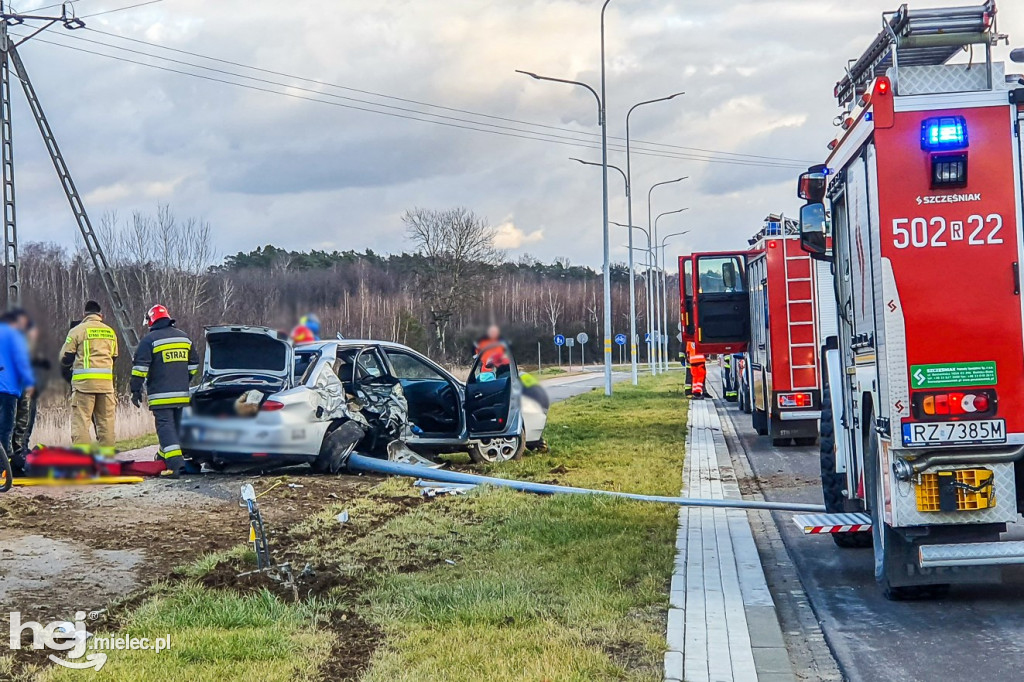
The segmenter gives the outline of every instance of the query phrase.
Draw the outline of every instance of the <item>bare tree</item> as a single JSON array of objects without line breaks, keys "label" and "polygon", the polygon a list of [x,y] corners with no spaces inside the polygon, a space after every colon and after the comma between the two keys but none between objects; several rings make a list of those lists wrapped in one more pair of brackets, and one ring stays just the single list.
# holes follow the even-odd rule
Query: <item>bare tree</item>
[{"label": "bare tree", "polygon": [[557,323],[563,312],[564,306],[560,299],[557,298],[553,289],[549,288],[546,293],[546,299],[544,303],[544,312],[550,325],[552,337],[557,334]]},{"label": "bare tree", "polygon": [[447,350],[447,330],[453,318],[481,299],[481,283],[488,270],[501,262],[504,254],[494,246],[495,229],[465,207],[441,211],[416,208],[405,212],[402,218],[409,237],[423,258],[418,275],[421,294],[429,310],[436,345],[443,355]]}]

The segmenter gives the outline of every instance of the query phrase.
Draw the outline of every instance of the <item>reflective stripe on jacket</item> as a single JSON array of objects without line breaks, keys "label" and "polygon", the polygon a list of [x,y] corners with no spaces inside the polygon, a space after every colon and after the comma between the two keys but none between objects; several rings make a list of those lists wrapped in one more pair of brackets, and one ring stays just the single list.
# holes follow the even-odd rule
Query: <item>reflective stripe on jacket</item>
[{"label": "reflective stripe on jacket", "polygon": [[133,363],[131,385],[132,393],[140,393],[145,384],[150,409],[182,407],[190,403],[189,382],[199,369],[197,355],[190,339],[169,320],[158,320],[141,341]]},{"label": "reflective stripe on jacket", "polygon": [[81,322],[70,331],[61,352],[61,358],[74,354],[74,360],[72,366],[72,385],[74,389],[83,393],[113,393],[114,362],[118,354],[118,345],[116,335],[113,329],[102,322],[102,317],[96,313],[85,316]]}]

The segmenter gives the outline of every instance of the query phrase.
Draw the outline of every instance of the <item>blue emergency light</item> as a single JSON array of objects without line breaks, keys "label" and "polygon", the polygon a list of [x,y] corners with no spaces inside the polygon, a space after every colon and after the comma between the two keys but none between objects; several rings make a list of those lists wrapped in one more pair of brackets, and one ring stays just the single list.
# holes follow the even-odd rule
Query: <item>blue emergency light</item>
[{"label": "blue emergency light", "polygon": [[922,123],[921,130],[921,146],[923,150],[928,151],[957,150],[969,147],[966,120],[961,116],[926,118]]}]

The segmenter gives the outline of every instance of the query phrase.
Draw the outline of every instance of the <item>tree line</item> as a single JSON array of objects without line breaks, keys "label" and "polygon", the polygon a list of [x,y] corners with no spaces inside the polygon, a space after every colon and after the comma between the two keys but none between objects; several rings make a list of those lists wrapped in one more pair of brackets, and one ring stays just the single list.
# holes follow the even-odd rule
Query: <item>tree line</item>
[{"label": "tree line", "polygon": [[[291,251],[270,245],[216,259],[210,224],[195,218],[180,220],[164,205],[153,214],[138,212],[123,218],[113,213],[102,217],[98,231],[132,320],[141,326],[145,312],[154,303],[166,304],[181,327],[200,343],[204,326],[224,323],[264,325],[288,331],[302,314],[313,312],[321,319],[323,335],[391,340],[411,346],[439,360],[456,364],[467,364],[473,343],[489,323],[498,323],[524,366],[536,365],[539,347],[543,363],[554,363],[558,357],[553,335],[586,332],[590,337],[588,360],[599,361],[601,354],[602,274],[563,258],[545,264],[527,255],[511,261],[493,246],[493,227],[464,207],[443,211],[412,209],[403,216],[411,249],[401,253],[381,254],[370,251]],[[92,297],[106,306],[102,285],[85,250],[48,243],[29,243],[21,249],[20,273],[23,304],[41,327],[39,354],[55,359],[71,322],[80,319],[83,302]],[[611,266],[614,333],[629,333],[629,275],[625,264]],[[643,280],[637,280],[638,332],[647,329]],[[131,360],[123,357],[118,364],[119,383],[126,383]],[[674,278],[669,280],[670,310],[679,310]],[[670,331],[674,332],[677,315],[670,315]]]}]

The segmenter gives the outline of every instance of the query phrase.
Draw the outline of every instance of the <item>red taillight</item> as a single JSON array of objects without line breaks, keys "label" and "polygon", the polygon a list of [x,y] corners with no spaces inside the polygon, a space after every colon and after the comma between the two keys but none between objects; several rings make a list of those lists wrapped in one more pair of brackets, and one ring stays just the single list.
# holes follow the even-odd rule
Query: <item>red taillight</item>
[{"label": "red taillight", "polygon": [[995,392],[991,390],[978,390],[976,391],[941,393],[933,393],[925,395],[917,394],[914,399],[920,413],[926,416],[941,416],[946,415],[957,416],[972,415],[989,412],[993,408],[996,399]]},{"label": "red taillight", "polygon": [[891,83],[888,77],[880,77],[877,81],[875,87],[875,93],[879,95],[887,95],[891,87]]},{"label": "red taillight", "polygon": [[788,394],[779,394],[778,399],[778,404],[780,408],[804,408],[811,407],[813,403],[813,399],[811,393],[792,393]]},{"label": "red taillight", "polygon": [[282,409],[286,406],[284,404],[278,401],[271,400],[267,400],[261,405],[260,410],[263,411],[277,411]]}]

